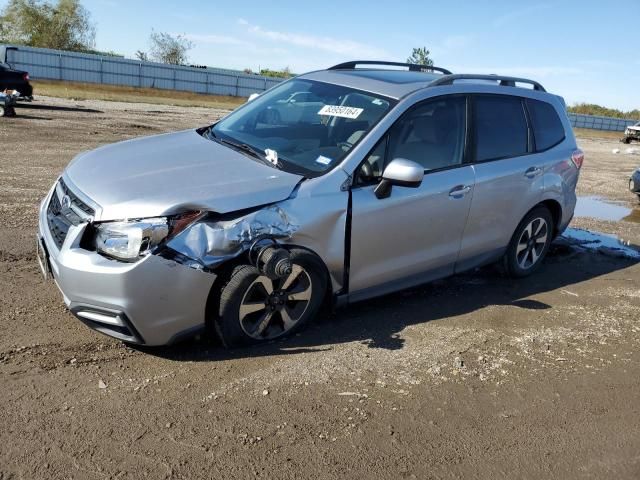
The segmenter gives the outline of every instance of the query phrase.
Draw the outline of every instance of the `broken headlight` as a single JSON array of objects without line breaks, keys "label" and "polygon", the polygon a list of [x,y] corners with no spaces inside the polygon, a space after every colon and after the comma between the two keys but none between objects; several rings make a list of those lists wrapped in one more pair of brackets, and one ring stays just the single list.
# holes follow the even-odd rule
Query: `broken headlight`
[{"label": "broken headlight", "polygon": [[150,252],[168,238],[178,234],[199,217],[202,212],[190,212],[174,217],[159,217],[130,221],[108,222],[96,225],[95,247],[98,252],[106,256],[122,261],[131,262]]}]

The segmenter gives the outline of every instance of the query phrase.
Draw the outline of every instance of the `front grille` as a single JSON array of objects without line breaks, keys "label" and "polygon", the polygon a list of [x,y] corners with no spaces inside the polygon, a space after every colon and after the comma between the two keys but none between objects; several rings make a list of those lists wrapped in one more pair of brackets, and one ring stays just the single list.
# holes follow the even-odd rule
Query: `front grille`
[{"label": "front grille", "polygon": [[50,232],[54,241],[59,249],[60,249],[67,235],[71,222],[62,214],[60,202],[57,195],[57,192],[54,191],[47,210],[47,219]]},{"label": "front grille", "polygon": [[[86,221],[95,214],[95,210],[85,203],[75,194],[69,189],[61,178],[58,184],[54,190],[46,212],[48,226],[52,237],[58,249],[60,249],[68,233],[70,227]],[[69,204],[66,208],[62,206],[62,199],[68,196]]]},{"label": "front grille", "polygon": [[69,189],[65,183],[62,178],[58,181],[65,195],[69,196],[72,204],[77,207],[88,215],[90,216],[94,216],[95,210],[85,203],[75,194]]}]

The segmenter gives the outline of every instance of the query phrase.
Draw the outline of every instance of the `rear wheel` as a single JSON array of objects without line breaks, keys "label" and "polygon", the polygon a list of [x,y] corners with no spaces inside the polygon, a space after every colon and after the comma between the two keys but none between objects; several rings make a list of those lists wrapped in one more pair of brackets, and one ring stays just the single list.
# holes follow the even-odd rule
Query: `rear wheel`
[{"label": "rear wheel", "polygon": [[218,316],[215,320],[216,331],[225,347],[236,347],[261,343],[288,335],[298,330],[316,314],[325,295],[327,281],[322,262],[314,255],[304,250],[291,250],[292,271],[289,276],[274,280],[264,275],[252,265],[242,265],[235,268],[226,284],[221,290]]},{"label": "rear wheel", "polygon": [[549,248],[553,233],[553,222],[552,215],[546,207],[540,206],[528,213],[518,226],[511,240],[504,258],[504,265],[508,274],[513,277],[525,277],[536,271],[540,266]]}]

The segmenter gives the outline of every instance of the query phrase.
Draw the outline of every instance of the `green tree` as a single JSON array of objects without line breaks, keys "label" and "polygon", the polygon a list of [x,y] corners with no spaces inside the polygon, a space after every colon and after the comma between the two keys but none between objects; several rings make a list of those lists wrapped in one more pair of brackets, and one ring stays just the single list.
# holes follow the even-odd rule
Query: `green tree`
[{"label": "green tree", "polygon": [[141,50],[137,50],[135,54],[135,58],[141,61],[147,61],[149,60],[148,55],[147,53]]},{"label": "green tree", "polygon": [[93,49],[95,44],[95,27],[91,21],[89,12],[81,5],[79,0],[58,0],[56,4],[43,0],[10,0],[0,13],[0,42],[38,47],[78,51],[88,51]]},{"label": "green tree", "polygon": [[430,51],[425,47],[418,47],[412,49],[412,53],[410,57],[407,58],[407,63],[428,66],[433,66],[433,61],[430,57]]},{"label": "green tree", "polygon": [[621,111],[621,110],[604,107],[596,104],[580,103],[568,107],[568,111],[573,113],[602,116],[627,119],[640,119],[640,110],[636,109],[629,111]]},{"label": "green tree", "polygon": [[261,69],[260,71],[260,75],[269,77],[280,78],[289,78],[295,76],[291,72],[290,68],[288,66],[281,70]]},{"label": "green tree", "polygon": [[151,47],[149,57],[153,60],[162,63],[174,65],[183,65],[187,63],[188,59],[188,51],[193,48],[194,44],[183,35],[178,35],[174,36],[168,33],[151,31],[150,39]]}]

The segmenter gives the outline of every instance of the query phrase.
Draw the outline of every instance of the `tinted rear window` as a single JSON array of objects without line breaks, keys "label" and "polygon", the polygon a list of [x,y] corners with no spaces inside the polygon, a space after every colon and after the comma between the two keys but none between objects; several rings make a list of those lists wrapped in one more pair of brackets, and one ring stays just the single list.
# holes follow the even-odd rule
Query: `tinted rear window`
[{"label": "tinted rear window", "polygon": [[483,161],[518,156],[526,154],[528,149],[528,133],[527,124],[522,103],[520,98],[500,95],[484,96],[475,96],[474,118],[475,132],[475,157],[476,161]]},{"label": "tinted rear window", "polygon": [[563,140],[565,136],[564,128],[558,115],[555,109],[551,104],[536,100],[528,99],[526,100],[532,124],[537,152],[551,148]]}]

